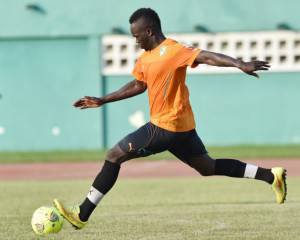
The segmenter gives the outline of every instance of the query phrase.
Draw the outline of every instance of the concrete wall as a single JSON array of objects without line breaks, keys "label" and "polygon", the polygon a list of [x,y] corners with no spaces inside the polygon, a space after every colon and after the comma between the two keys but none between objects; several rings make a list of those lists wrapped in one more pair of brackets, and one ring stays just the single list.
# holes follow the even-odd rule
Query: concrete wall
[{"label": "concrete wall", "polygon": [[[297,0],[289,0],[283,1],[275,0],[253,0],[249,1],[233,0],[212,0],[208,1],[200,0],[191,0],[187,2],[180,0],[132,0],[128,1],[112,0],[108,1],[100,0],[42,0],[38,1],[16,0],[0,0],[0,37],[37,36],[66,35],[94,35],[106,33],[110,33],[112,28],[118,26],[128,31],[129,27],[128,23],[128,19],[132,12],[141,7],[151,7],[157,11],[161,17],[163,29],[167,32],[181,32],[185,33],[193,31],[196,24],[202,24],[212,31],[241,31],[264,30],[274,30],[279,23],[286,22],[296,29],[300,30],[300,21],[299,14],[300,2]],[[41,13],[29,10],[25,6],[30,3],[37,3],[44,9],[45,13]]]},{"label": "concrete wall", "polygon": [[30,150],[90,148],[99,148],[102,144],[101,112],[97,111],[87,111],[83,113],[71,107],[74,100],[84,95],[100,95],[101,87],[99,80],[99,43],[97,39],[79,38],[59,38],[57,39],[35,39],[0,41],[0,126],[2,130],[0,136],[0,150]]}]

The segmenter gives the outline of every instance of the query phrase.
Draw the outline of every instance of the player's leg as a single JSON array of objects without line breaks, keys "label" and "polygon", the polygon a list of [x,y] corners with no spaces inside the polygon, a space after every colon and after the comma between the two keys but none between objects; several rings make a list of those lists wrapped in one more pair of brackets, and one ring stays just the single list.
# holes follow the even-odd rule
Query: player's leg
[{"label": "player's leg", "polygon": [[185,161],[202,175],[205,176],[220,175],[239,178],[251,178],[261,180],[266,182],[270,184],[274,182],[274,176],[270,169],[263,168],[234,159],[215,159],[211,158],[208,154],[203,154],[196,156],[189,156],[189,159],[185,158]]},{"label": "player's leg", "polygon": [[239,160],[233,159],[213,159],[208,155],[204,145],[199,137],[195,131],[187,132],[185,136],[177,141],[175,143],[169,150],[177,157],[181,160],[189,165],[196,170],[202,175],[207,176],[216,175],[220,175],[239,178],[251,178],[261,180],[271,184],[274,191],[276,195],[277,202],[281,203],[285,200],[286,192],[286,188],[285,177],[286,173],[283,168],[276,168],[268,169],[256,166],[251,164],[245,163]]},{"label": "player's leg", "polygon": [[106,159],[103,166],[101,170],[96,177],[84,201],[81,203],[79,216],[81,221],[87,221],[94,210],[101,200],[110,190],[113,187],[117,180],[122,162],[134,158],[134,155],[131,153],[124,152],[117,143],[113,148],[109,150],[106,156]]},{"label": "player's leg", "polygon": [[195,169],[200,173],[205,176],[216,175],[220,175],[239,178],[250,178],[264,181],[267,183],[271,184],[273,190],[276,196],[277,203],[283,203],[285,200],[287,191],[286,180],[286,170],[281,167],[275,167],[271,169],[264,168],[251,164],[242,162],[242,161],[234,159],[213,159],[207,154],[203,154],[205,155],[191,157],[188,164]]},{"label": "player's leg", "polygon": [[66,220],[68,220],[75,228],[79,229],[83,228],[86,224],[90,216],[106,193],[111,189],[117,180],[120,168],[120,164],[124,161],[128,160],[133,158],[133,154],[125,152],[117,145],[108,151],[106,159],[102,168],[98,175],[96,177],[84,201],[79,205],[68,207],[64,206],[62,202],[57,199],[54,199],[54,204],[55,206]]},{"label": "player's leg", "polygon": [[102,199],[114,185],[118,177],[120,166],[122,163],[128,160],[139,157],[144,157],[154,153],[160,152],[166,150],[168,146],[168,138],[164,138],[164,137],[156,126],[150,123],[148,123],[134,132],[124,138],[116,145],[108,151],[105,162],[102,169],[96,177],[85,199],[79,207],[70,209],[71,210],[65,208],[62,203],[55,199],[54,204],[66,219],[74,226],[81,229],[85,224],[96,207]]}]

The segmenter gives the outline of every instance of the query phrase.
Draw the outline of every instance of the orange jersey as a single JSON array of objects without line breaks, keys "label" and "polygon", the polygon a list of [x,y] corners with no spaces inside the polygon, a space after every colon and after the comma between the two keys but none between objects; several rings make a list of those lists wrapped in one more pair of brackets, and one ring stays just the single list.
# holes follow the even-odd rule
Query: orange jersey
[{"label": "orange jersey", "polygon": [[189,131],[195,128],[195,123],[193,114],[189,99],[189,92],[185,83],[187,66],[197,66],[193,64],[201,49],[187,47],[171,39],[165,39],[164,41],[151,51],[145,51],[138,59],[132,73],[137,80],[145,82],[147,85],[150,109],[150,121],[154,124],[164,129],[175,132]]}]

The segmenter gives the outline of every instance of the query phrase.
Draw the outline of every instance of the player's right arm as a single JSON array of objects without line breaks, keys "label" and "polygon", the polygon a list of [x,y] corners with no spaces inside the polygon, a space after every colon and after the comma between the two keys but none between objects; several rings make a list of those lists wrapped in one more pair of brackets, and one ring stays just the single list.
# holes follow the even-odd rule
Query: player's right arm
[{"label": "player's right arm", "polygon": [[107,95],[99,98],[95,97],[86,96],[76,101],[73,105],[74,107],[82,109],[99,107],[105,104],[106,103],[117,101],[135,96],[144,92],[147,88],[146,82],[140,81],[136,80],[134,80],[128,83],[118,90]]}]

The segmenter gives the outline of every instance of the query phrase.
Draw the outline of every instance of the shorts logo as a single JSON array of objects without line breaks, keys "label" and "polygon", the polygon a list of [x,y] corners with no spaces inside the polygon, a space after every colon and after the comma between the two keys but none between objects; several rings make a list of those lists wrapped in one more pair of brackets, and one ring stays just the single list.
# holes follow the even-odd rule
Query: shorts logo
[{"label": "shorts logo", "polygon": [[129,147],[129,152],[135,151],[134,150],[134,149],[131,142],[128,143]]}]

